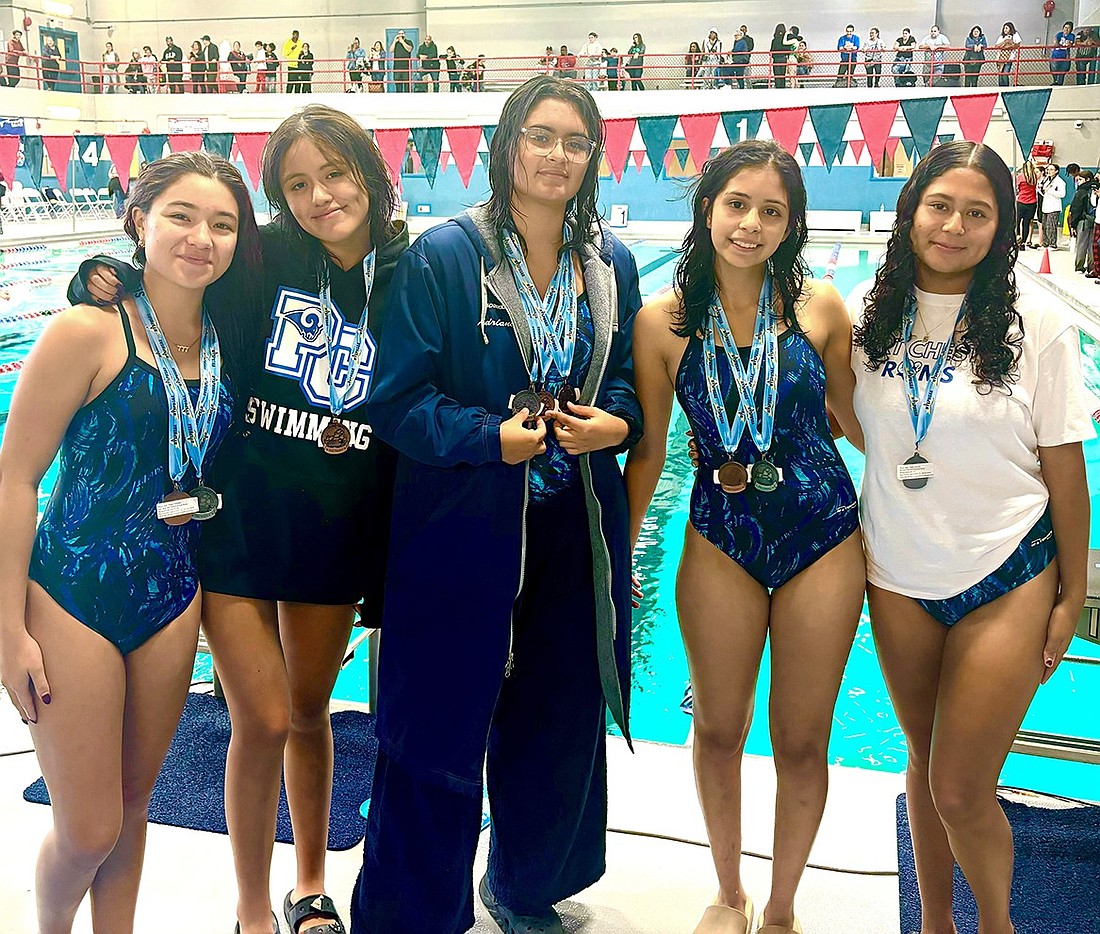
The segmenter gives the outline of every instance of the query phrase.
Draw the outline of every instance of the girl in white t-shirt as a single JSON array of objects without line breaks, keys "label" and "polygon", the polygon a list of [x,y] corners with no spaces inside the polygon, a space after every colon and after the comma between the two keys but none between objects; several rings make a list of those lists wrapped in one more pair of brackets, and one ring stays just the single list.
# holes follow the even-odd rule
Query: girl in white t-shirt
[{"label": "girl in white t-shirt", "polygon": [[998,776],[1034,692],[1050,677],[1069,645],[1085,596],[1090,507],[1081,442],[1093,436],[1082,378],[1077,331],[1051,304],[1020,299],[1015,284],[1014,192],[1011,174],[999,156],[984,145],[959,140],[939,147],[921,162],[899,196],[896,226],[854,335],[855,409],[864,431],[867,460],[860,508],[868,566],[868,594],[879,659],[908,744],[907,798],[925,931],[952,931],[952,868],[957,861],[975,894],[982,931],[1011,934],[1009,903],[1013,855],[1011,829],[995,798]]}]

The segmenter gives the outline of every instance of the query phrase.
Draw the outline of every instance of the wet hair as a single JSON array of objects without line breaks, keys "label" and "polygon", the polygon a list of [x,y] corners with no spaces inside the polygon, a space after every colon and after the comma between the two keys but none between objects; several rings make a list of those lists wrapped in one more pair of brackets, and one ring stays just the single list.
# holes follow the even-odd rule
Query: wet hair
[{"label": "wet hair", "polygon": [[[490,145],[489,175],[491,195],[487,203],[490,218],[503,246],[503,234],[506,229],[514,228],[512,198],[514,187],[513,172],[521,136],[520,130],[531,111],[544,100],[557,100],[573,106],[577,111],[585,127],[587,137],[595,144],[576,195],[566,207],[566,219],[571,231],[561,249],[579,249],[590,239],[592,226],[598,222],[598,174],[604,137],[602,118],[591,94],[579,84],[553,76],[541,75],[529,79],[509,96],[504,105]],[[526,253],[526,246],[521,235],[520,240]]]},{"label": "wet hair", "polygon": [[714,247],[708,222],[713,206],[731,179],[744,169],[771,167],[777,172],[787,196],[789,208],[788,234],[768,260],[769,270],[782,307],[783,320],[788,328],[800,331],[795,308],[801,300],[808,269],[802,257],[802,251],[807,239],[806,209],[807,195],[801,172],[793,157],[773,141],[746,140],[727,148],[706,162],[692,192],[692,226],[679,250],[681,255],[676,267],[674,281],[680,300],[679,308],[673,317],[672,332],[682,337],[690,337],[700,332],[709,322],[710,304],[716,288]]},{"label": "wet hair", "polygon": [[[135,243],[134,264],[143,268],[146,261],[145,249],[140,244],[134,213],[136,208],[148,215],[153,205],[169,187],[191,174],[221,182],[233,196],[238,212],[237,240],[233,258],[226,272],[206,289],[204,303],[218,334],[228,375],[240,388],[247,385],[250,366],[250,337],[261,323],[253,320],[260,306],[254,297],[259,295],[261,279],[261,247],[250,192],[236,167],[224,158],[201,151],[175,153],[145,164],[137,177],[130,185],[125,210],[124,231]],[[237,397],[242,404],[247,395],[238,388]]]},{"label": "wet hair", "polygon": [[896,218],[883,262],[876,274],[874,285],[864,300],[864,318],[854,331],[854,342],[865,349],[868,370],[878,370],[902,335],[903,318],[915,284],[916,266],[911,239],[914,216],[923,193],[937,178],[954,169],[971,168],[985,175],[993,189],[998,214],[997,226],[989,252],[975,267],[967,294],[968,308],[963,331],[955,352],[957,358],[970,360],[979,392],[984,394],[1015,381],[1023,330],[1022,319],[1015,306],[1018,298],[1014,269],[1018,253],[1015,231],[1015,197],[1011,172],[994,150],[983,144],[960,140],[938,146],[920,161],[898,197]]},{"label": "wet hair", "polygon": [[323,259],[320,243],[304,231],[291,211],[282,186],[282,170],[288,151],[300,140],[308,140],[335,163],[345,167],[369,199],[368,219],[371,241],[376,246],[387,242],[393,237],[394,227],[392,219],[396,211],[398,199],[385,162],[370,134],[348,114],[325,105],[311,104],[287,118],[273,131],[263,150],[261,171],[263,187],[268,200],[278,211],[274,222],[289,233],[299,238],[308,249],[317,250],[316,259]]}]

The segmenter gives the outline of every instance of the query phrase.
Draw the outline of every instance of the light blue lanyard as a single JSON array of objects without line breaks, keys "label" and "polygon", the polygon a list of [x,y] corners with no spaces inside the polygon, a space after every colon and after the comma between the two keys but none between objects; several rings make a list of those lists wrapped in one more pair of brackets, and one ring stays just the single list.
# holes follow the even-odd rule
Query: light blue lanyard
[{"label": "light blue lanyard", "polygon": [[[571,250],[564,250],[544,299],[539,293],[530,274],[518,235],[514,230],[506,230],[503,236],[504,248],[530,328],[534,352],[529,367],[532,384],[541,385],[547,377],[552,362],[562,380],[567,380],[571,371],[577,335],[577,298]],[[563,229],[563,240],[568,240],[570,233],[567,224]]]},{"label": "light blue lanyard", "polygon": [[221,389],[221,360],[219,343],[215,329],[204,307],[202,315],[202,327],[200,347],[200,387],[196,409],[153,309],[144,291],[139,288],[134,298],[165,388],[168,410],[168,458],[170,475],[177,488],[183,480],[188,464],[192,464],[200,484],[202,480],[203,463],[218,412]]},{"label": "light blue lanyard", "polygon": [[[761,457],[766,454],[771,445],[778,392],[778,318],[772,307],[772,284],[770,276],[766,276],[761,291],[747,371],[743,364],[717,294],[712,297],[709,312],[710,322],[703,332],[704,368],[712,410],[723,447],[732,458],[747,427]],[[739,395],[737,412],[731,425],[727,411],[718,374],[715,331],[721,339]],[[764,388],[761,410],[757,411],[755,392],[763,372]]]},{"label": "light blue lanyard", "polygon": [[372,250],[362,261],[362,267],[366,296],[361,316],[355,331],[347,365],[347,374],[340,389],[336,384],[336,365],[340,344],[340,330],[338,326],[338,317],[334,312],[331,299],[331,290],[327,262],[323,270],[319,297],[326,340],[326,348],[329,371],[329,387],[330,409],[334,416],[340,416],[345,408],[346,400],[355,384],[361,366],[368,328],[368,314],[374,279],[376,250]]},{"label": "light blue lanyard", "polygon": [[903,352],[901,365],[904,377],[910,414],[915,437],[915,445],[918,450],[930,427],[938,395],[940,380],[950,359],[955,332],[966,311],[967,303],[965,297],[961,304],[951,333],[941,348],[936,360],[930,369],[926,387],[921,391],[915,367],[909,355],[909,344],[915,324],[917,310],[915,297],[910,294],[902,322],[902,338]]}]

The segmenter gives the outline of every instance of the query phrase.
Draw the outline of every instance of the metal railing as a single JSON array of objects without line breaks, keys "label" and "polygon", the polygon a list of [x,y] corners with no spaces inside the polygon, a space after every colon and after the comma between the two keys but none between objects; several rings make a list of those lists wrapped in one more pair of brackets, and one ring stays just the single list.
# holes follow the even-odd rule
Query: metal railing
[{"label": "metal railing", "polygon": [[84,93],[368,93],[509,91],[535,74],[553,74],[585,85],[592,90],[652,90],[730,88],[867,87],[986,87],[1100,84],[1100,58],[1080,54],[1100,51],[1093,46],[1076,49],[1070,59],[1052,60],[1048,46],[1024,46],[1006,55],[995,49],[987,50],[983,60],[968,59],[964,48],[942,48],[933,53],[917,50],[908,55],[888,49],[870,60],[862,50],[851,63],[836,49],[806,49],[796,53],[763,51],[708,56],[700,52],[646,52],[639,60],[623,53],[596,58],[574,55],[515,57],[458,57],[427,60],[387,58],[383,63],[360,62],[353,71],[347,59],[314,59],[308,64],[262,59],[202,63],[206,68],[192,70],[189,62],[127,61],[113,66],[104,62],[51,59],[23,53],[17,63],[5,62],[3,73],[7,86]]}]

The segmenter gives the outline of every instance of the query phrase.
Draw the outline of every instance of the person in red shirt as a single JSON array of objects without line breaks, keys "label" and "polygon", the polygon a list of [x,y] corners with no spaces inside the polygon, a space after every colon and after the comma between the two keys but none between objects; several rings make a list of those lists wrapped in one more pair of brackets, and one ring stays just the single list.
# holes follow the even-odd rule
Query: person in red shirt
[{"label": "person in red shirt", "polygon": [[0,85],[10,87],[16,87],[20,80],[20,57],[26,51],[21,41],[22,32],[18,29],[13,31],[7,44],[6,59],[7,81],[0,75]]},{"label": "person in red shirt", "polygon": [[577,60],[576,56],[569,52],[567,46],[563,45],[560,50],[560,53],[557,59],[557,69],[558,77],[569,79],[575,79],[577,76]]},{"label": "person in red shirt", "polygon": [[1017,232],[1017,241],[1020,248],[1030,247],[1037,249],[1038,245],[1032,243],[1032,223],[1036,215],[1037,207],[1037,197],[1036,186],[1038,179],[1038,173],[1034,162],[1028,159],[1023,164],[1015,179],[1017,191],[1016,202]]}]

